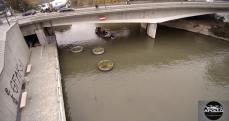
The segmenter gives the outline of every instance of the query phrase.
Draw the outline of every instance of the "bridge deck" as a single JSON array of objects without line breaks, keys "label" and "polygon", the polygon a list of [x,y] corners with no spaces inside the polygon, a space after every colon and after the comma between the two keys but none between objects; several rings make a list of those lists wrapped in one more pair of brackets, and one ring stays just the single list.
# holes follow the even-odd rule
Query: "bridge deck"
[{"label": "bridge deck", "polygon": [[197,8],[206,9],[228,9],[229,11],[229,2],[163,2],[161,3],[146,3],[140,4],[122,5],[118,5],[104,6],[100,7],[97,9],[94,7],[83,8],[77,9],[73,12],[57,13],[58,12],[49,13],[39,14],[32,16],[27,17],[23,17],[19,19],[19,24],[22,25],[30,24],[35,23],[57,19],[69,17],[75,17],[85,15],[99,15],[107,13],[118,13],[131,11],[150,10],[155,9],[153,10],[164,9],[178,9],[176,8],[183,9],[199,9]]}]

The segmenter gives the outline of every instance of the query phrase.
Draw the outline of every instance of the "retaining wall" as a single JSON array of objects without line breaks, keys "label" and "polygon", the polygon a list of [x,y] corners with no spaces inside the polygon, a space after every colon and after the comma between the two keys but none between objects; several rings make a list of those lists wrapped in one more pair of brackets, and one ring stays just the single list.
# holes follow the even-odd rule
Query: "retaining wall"
[{"label": "retaining wall", "polygon": [[5,33],[1,34],[5,36],[6,37],[2,37],[6,40],[0,40],[0,41],[4,42],[5,46],[3,49],[4,57],[0,58],[3,62],[4,61],[2,70],[0,73],[0,121],[16,121],[17,114],[19,103],[20,105],[20,100],[19,100],[21,92],[21,88],[24,80],[24,71],[25,73],[27,63],[29,59],[29,50],[28,46],[27,46],[21,31],[17,23],[14,23]]}]

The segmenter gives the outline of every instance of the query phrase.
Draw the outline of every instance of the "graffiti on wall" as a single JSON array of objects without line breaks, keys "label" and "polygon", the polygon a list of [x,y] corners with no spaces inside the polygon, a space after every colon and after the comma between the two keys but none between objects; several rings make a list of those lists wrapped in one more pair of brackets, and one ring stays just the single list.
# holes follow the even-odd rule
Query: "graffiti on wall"
[{"label": "graffiti on wall", "polygon": [[12,101],[16,104],[18,104],[18,100],[15,98],[15,94],[16,96],[19,92],[21,83],[22,83],[24,79],[23,74],[24,70],[23,65],[19,60],[19,63],[17,63],[14,71],[9,82],[10,82],[9,85],[10,85],[9,88],[5,88],[5,91],[7,95],[11,97]]}]

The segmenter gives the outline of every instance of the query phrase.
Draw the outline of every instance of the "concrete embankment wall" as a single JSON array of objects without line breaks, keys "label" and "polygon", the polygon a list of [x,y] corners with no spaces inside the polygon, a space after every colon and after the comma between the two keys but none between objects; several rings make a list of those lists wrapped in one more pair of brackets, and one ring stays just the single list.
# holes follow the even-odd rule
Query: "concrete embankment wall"
[{"label": "concrete embankment wall", "polygon": [[0,40],[3,41],[5,45],[4,50],[4,57],[0,58],[1,60],[2,58],[4,62],[2,71],[0,73],[0,121],[16,121],[17,114],[18,108],[20,102],[19,98],[20,98],[22,84],[24,80],[24,71],[25,73],[27,63],[29,59],[29,49],[27,46],[21,31],[17,23],[14,23],[7,31],[6,29],[5,37],[2,37],[6,40]]},{"label": "concrete embankment wall", "polygon": [[220,39],[224,40],[229,41],[229,38],[222,37],[215,35],[210,31],[211,27],[210,23],[209,25],[208,22],[204,22],[206,23],[204,25],[203,22],[195,21],[187,20],[179,19],[181,20],[176,20],[163,23],[161,24],[168,27],[176,28],[192,32],[201,34],[209,36]]}]

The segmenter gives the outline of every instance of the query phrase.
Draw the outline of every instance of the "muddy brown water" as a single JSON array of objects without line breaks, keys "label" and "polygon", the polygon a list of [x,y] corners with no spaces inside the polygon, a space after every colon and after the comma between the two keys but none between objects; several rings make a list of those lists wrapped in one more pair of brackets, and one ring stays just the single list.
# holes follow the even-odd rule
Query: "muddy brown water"
[{"label": "muddy brown water", "polygon": [[[84,51],[81,53],[73,53],[69,50],[73,45],[59,48],[59,55],[65,95],[65,103],[68,119],[72,121],[169,121],[197,121],[198,117],[198,101],[203,100],[229,100],[229,43],[221,40],[181,30],[159,26],[157,33],[156,39],[150,39],[142,29],[141,32],[139,24],[107,24],[103,25],[89,24],[73,24],[71,29],[63,32],[56,32],[58,42],[62,45],[71,43],[84,46]],[[113,31],[117,37],[115,40],[106,41],[99,38],[94,34],[95,26],[104,26],[111,31]],[[113,70],[105,73],[100,71],[96,68],[96,64],[102,59],[109,59],[115,62],[115,66]],[[91,51],[93,47],[104,47],[106,52],[102,55],[93,55]]]}]

